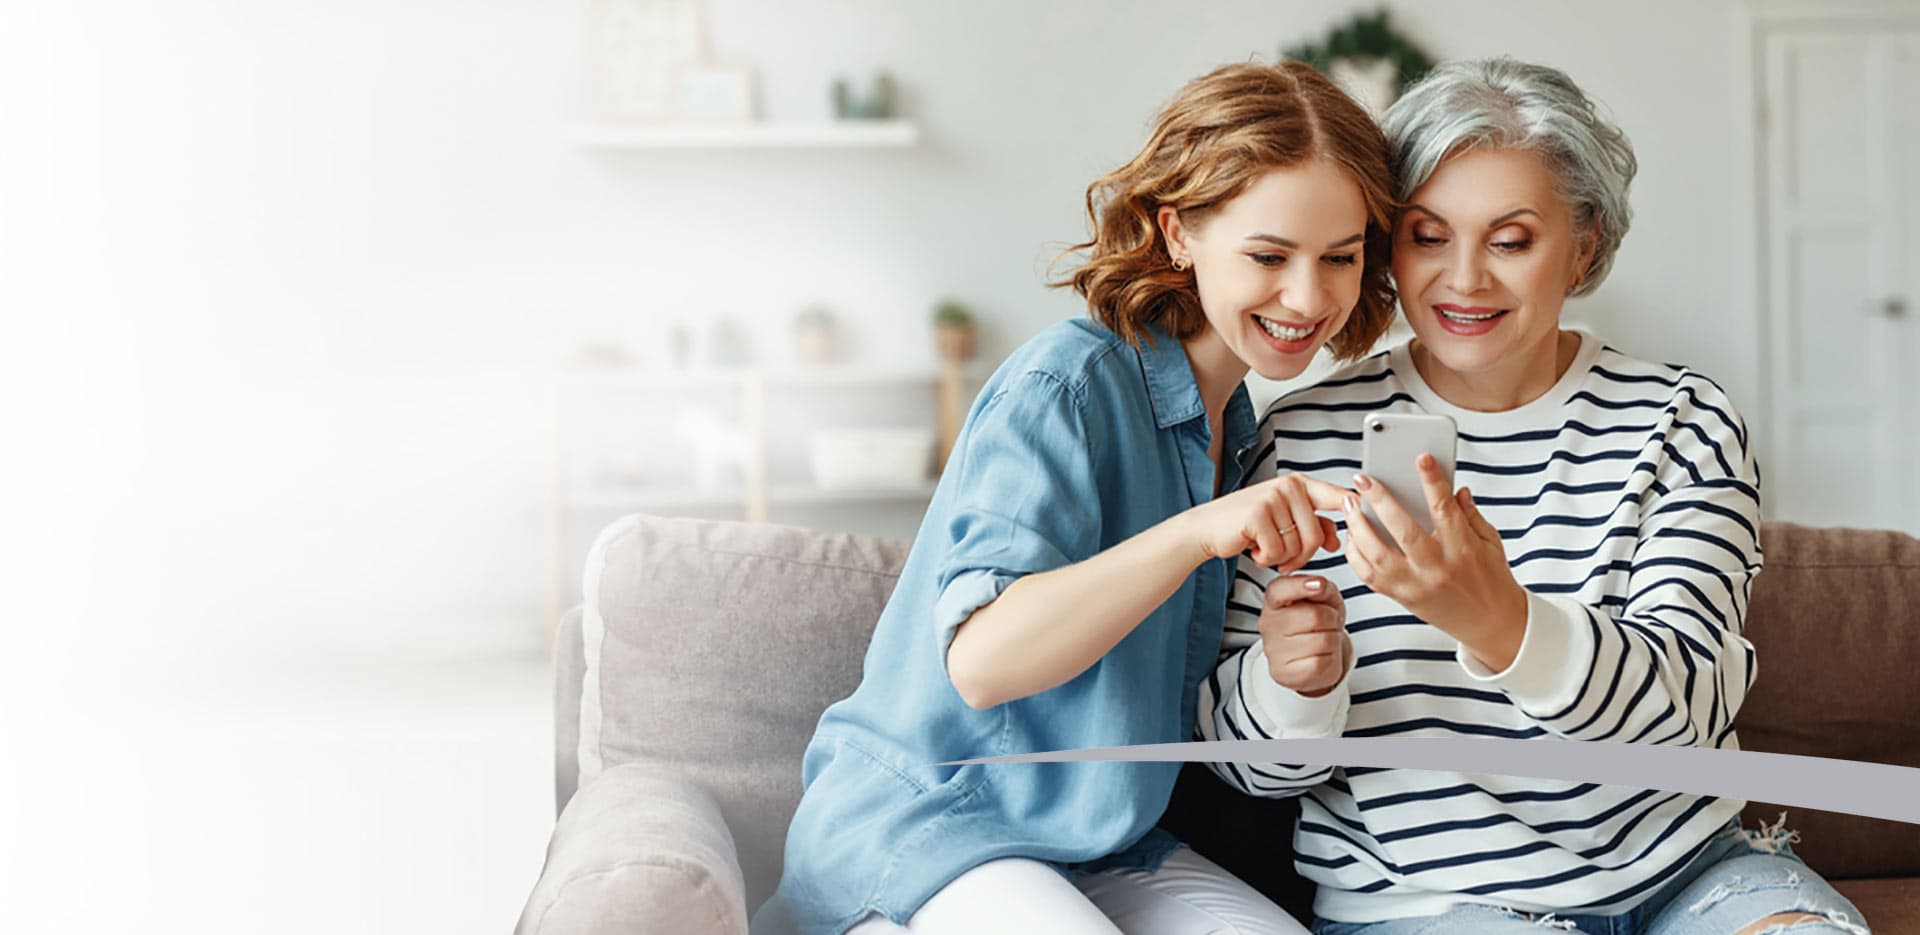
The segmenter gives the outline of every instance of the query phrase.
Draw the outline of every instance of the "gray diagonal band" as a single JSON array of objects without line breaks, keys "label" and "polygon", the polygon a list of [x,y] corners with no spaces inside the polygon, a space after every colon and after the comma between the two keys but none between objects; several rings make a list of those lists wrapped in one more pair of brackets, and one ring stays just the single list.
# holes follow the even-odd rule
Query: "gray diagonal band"
[{"label": "gray diagonal band", "polygon": [[1187,742],[1083,749],[966,760],[948,764],[1095,761],[1207,762],[1316,764],[1433,770],[1585,782],[1749,800],[1920,824],[1920,769],[1849,760],[1691,747],[1531,739],[1425,738],[1342,738]]}]

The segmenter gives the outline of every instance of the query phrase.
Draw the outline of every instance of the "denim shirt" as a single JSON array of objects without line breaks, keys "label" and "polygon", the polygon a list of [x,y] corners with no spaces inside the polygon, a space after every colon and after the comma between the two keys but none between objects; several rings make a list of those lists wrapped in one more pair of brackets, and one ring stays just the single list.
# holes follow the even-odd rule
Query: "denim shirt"
[{"label": "denim shirt", "polygon": [[[989,380],[974,404],[866,654],[863,680],[853,695],[826,709],[803,758],[803,795],[787,837],[780,888],[753,921],[756,934],[839,933],[876,910],[899,924],[959,874],[995,858],[1016,856],[1047,861],[1065,872],[1077,866],[1155,866],[1178,842],[1157,827],[1181,764],[1133,762],[936,766],[954,760],[1074,748],[1190,740],[1199,681],[1215,662],[1232,571],[1227,559],[1207,560],[1162,604],[1090,669],[1058,687],[984,710],[969,708],[948,678],[944,655],[957,627],[1019,577],[1084,560],[1214,495],[1211,433],[1196,380],[1181,344],[1158,330],[1137,349],[1092,320],[1071,320],[1053,326],[1019,349]],[[1239,465],[1255,435],[1248,391],[1239,387],[1224,410],[1226,464]],[[1235,466],[1221,489],[1236,487],[1244,471]]]}]

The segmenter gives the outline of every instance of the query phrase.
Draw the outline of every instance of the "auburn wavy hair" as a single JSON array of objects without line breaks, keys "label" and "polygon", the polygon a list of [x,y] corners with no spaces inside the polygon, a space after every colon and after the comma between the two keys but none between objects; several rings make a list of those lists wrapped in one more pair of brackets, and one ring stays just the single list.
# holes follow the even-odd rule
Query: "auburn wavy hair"
[{"label": "auburn wavy hair", "polygon": [[1085,196],[1091,239],[1068,248],[1059,259],[1085,252],[1086,261],[1049,286],[1071,287],[1087,300],[1089,315],[1136,346],[1151,322],[1183,342],[1207,328],[1192,269],[1176,270],[1155,217],[1162,206],[1173,206],[1188,227],[1195,227],[1267,172],[1322,158],[1350,175],[1362,193],[1368,217],[1360,298],[1342,331],[1327,342],[1337,359],[1354,359],[1366,353],[1390,325],[1396,305],[1389,264],[1393,182],[1386,138],[1366,111],[1327,78],[1303,62],[1289,61],[1276,65],[1246,63],[1223,66],[1188,83],[1158,114],[1146,144],[1129,162],[1091,183]]}]

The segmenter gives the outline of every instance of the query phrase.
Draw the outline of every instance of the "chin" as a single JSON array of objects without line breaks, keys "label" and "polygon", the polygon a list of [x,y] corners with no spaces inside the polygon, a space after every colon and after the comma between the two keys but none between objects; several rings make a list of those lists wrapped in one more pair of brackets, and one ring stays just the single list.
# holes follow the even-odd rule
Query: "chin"
[{"label": "chin", "polygon": [[1432,333],[1415,332],[1415,336],[1435,360],[1450,369],[1463,372],[1473,372],[1495,366],[1511,355],[1513,345],[1506,335],[1492,334],[1475,337],[1463,337],[1435,329]]},{"label": "chin", "polygon": [[[1498,349],[1490,347],[1462,347],[1456,344],[1440,343],[1428,340],[1423,342],[1430,357],[1441,366],[1456,373],[1475,373],[1492,368],[1501,363],[1504,356]],[[1443,340],[1452,337],[1443,335]]]},{"label": "chin", "polygon": [[1271,381],[1283,381],[1293,379],[1306,372],[1314,356],[1310,355],[1307,359],[1295,364],[1290,362],[1284,364],[1256,365],[1251,368],[1253,372],[1263,379]]}]

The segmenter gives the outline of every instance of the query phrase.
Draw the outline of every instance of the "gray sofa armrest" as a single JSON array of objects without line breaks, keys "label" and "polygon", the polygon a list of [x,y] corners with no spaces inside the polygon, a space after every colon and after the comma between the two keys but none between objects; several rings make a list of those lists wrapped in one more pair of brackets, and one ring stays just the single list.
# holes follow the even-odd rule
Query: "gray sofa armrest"
[{"label": "gray sofa armrest", "polygon": [[516,935],[627,935],[637,932],[747,933],[748,925],[745,888],[732,837],[716,804],[703,789],[668,772],[639,764],[623,764],[601,772],[576,793],[558,820],[549,845],[546,864],[515,929]]}]

